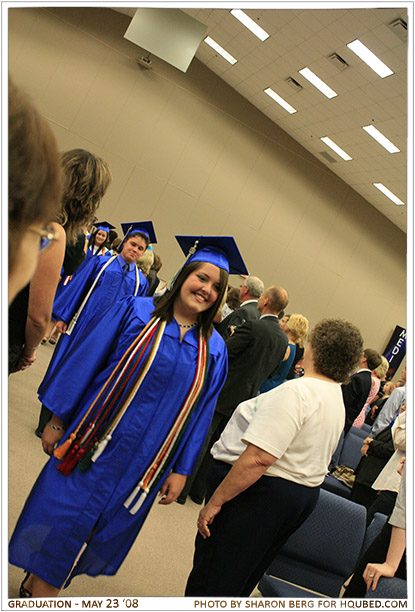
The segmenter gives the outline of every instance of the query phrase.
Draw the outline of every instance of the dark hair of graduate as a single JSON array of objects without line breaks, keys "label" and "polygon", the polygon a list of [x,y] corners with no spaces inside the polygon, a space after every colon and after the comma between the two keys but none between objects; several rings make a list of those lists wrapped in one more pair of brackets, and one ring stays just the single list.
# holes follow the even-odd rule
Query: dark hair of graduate
[{"label": "dark hair of graduate", "polygon": [[[182,285],[189,275],[203,265],[203,262],[192,262],[182,269],[171,290],[166,292],[161,296],[154,298],[154,302],[156,307],[152,314],[154,316],[158,316],[168,323],[173,320],[174,302],[180,292]],[[225,298],[228,284],[228,273],[220,267],[220,288],[218,297],[214,304],[207,310],[200,314],[198,323],[202,330],[203,335],[208,339],[213,332],[213,320],[219,308],[222,304]]]},{"label": "dark hair of graduate", "polygon": [[132,238],[139,237],[143,239],[148,247],[150,245],[150,241],[149,237],[146,233],[138,231],[133,231],[127,235],[124,239],[124,244],[130,239]]}]

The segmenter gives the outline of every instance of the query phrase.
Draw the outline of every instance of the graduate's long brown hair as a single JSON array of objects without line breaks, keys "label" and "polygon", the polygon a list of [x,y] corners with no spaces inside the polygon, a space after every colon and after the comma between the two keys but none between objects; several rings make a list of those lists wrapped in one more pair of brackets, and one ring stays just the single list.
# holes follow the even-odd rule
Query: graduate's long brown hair
[{"label": "graduate's long brown hair", "polygon": [[[173,320],[173,316],[174,302],[180,292],[182,285],[189,275],[200,267],[204,262],[190,262],[180,273],[173,285],[172,289],[165,292],[162,296],[154,298],[154,302],[156,307],[152,314],[153,316],[157,316],[169,323]],[[210,308],[199,315],[198,322],[198,326],[200,327],[205,338],[209,338],[213,330],[213,321],[216,314],[224,299],[227,290],[228,282],[228,273],[220,267],[220,286],[218,298]]]}]

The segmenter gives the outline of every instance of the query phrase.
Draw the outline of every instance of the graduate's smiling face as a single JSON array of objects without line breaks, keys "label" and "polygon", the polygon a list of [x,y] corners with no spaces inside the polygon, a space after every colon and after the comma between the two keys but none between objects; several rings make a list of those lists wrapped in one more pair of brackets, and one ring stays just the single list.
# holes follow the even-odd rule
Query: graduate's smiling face
[{"label": "graduate's smiling face", "polygon": [[126,241],[123,247],[121,254],[126,263],[132,263],[136,261],[138,257],[140,257],[146,251],[147,247],[146,241],[142,237],[138,236],[134,236]]},{"label": "graduate's smiling face", "polygon": [[102,230],[98,230],[98,232],[96,233],[94,242],[95,246],[101,246],[106,242],[107,238],[107,234],[106,232]]},{"label": "graduate's smiling face", "polygon": [[218,298],[220,291],[220,271],[218,267],[210,263],[203,263],[188,276],[182,285],[178,299],[186,310],[194,314],[198,314],[207,310],[215,303]]}]

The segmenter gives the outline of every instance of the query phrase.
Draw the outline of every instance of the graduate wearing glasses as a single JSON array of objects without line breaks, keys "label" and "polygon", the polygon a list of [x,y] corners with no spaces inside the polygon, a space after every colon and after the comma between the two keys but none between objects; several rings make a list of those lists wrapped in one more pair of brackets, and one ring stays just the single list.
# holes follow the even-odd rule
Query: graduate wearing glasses
[{"label": "graduate wearing glasses", "polygon": [[[213,328],[213,319],[225,298],[229,273],[246,273],[246,269],[232,237],[181,237],[177,238],[184,252],[189,254],[184,264],[168,285],[166,292],[158,298],[123,298],[86,328],[83,337],[69,347],[64,361],[41,400],[54,413],[42,437],[43,448],[51,456],[30,494],[11,539],[10,562],[28,571],[21,590],[23,596],[56,596],[61,588],[77,574],[85,573],[91,576],[115,574],[133,544],[158,493],[162,504],[169,504],[176,500],[195,464],[208,429],[218,394],[227,376],[227,358],[225,342]],[[73,565],[85,542],[86,546],[73,569]],[[93,332],[100,342],[89,342]]]}]

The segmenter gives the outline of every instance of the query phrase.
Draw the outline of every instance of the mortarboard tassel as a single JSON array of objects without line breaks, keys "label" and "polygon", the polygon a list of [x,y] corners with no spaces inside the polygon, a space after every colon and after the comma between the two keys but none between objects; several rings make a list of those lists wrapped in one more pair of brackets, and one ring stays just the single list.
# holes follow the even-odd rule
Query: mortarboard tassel
[{"label": "mortarboard tassel", "polygon": [[71,433],[69,437],[64,443],[54,450],[54,455],[56,459],[60,460],[64,458],[76,436],[75,433]]},{"label": "mortarboard tassel", "polygon": [[199,240],[196,240],[194,244],[189,250],[184,263],[182,265],[177,271],[174,275],[169,281],[166,288],[166,291],[170,291],[178,277],[186,265],[190,257],[195,253],[197,249],[197,245],[199,244]]}]

